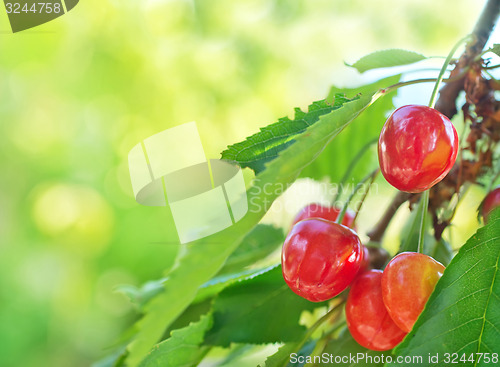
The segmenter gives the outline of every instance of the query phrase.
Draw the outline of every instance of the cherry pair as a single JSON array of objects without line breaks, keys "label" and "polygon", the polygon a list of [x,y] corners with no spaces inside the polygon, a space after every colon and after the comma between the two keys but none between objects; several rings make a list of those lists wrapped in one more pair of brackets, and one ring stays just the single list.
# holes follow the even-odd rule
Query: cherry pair
[{"label": "cherry pair", "polygon": [[438,280],[443,274],[444,266],[429,256],[420,253],[406,252],[393,257],[384,270],[371,270],[361,273],[352,284],[346,304],[346,318],[348,327],[354,339],[361,345],[369,349],[381,351],[391,349],[401,342],[413,326],[423,309]]}]

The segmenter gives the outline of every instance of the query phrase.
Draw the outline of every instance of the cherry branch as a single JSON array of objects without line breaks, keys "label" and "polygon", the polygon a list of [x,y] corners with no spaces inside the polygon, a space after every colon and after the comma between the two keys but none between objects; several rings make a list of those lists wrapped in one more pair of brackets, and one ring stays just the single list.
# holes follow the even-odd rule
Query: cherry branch
[{"label": "cherry branch", "polygon": [[[500,0],[488,0],[473,30],[471,40],[467,43],[465,51],[458,60],[455,67],[451,72],[448,80],[445,80],[446,84],[439,92],[439,97],[435,105],[436,109],[451,119],[457,113],[456,106],[456,101],[460,92],[464,90],[465,75],[477,56],[481,54],[497,22],[500,12]],[[401,205],[407,201],[416,199],[416,194],[411,194],[403,192],[398,192],[382,217],[368,235],[372,241],[379,242],[382,238],[393,217]]]},{"label": "cherry branch", "polygon": [[411,197],[411,193],[402,192],[398,192],[392,201],[379,221],[376,225],[368,234],[371,241],[377,242],[381,241],[387,227],[395,214],[400,207],[404,203]]}]

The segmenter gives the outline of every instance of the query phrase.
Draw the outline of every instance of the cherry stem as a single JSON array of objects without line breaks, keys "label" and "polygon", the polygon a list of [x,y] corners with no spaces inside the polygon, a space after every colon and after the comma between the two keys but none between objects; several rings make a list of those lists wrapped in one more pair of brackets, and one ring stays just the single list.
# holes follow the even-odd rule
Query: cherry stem
[{"label": "cherry stem", "polygon": [[429,107],[434,108],[437,98],[439,88],[444,77],[444,73],[446,72],[447,68],[458,48],[464,43],[468,42],[473,35],[470,34],[458,41],[451,50],[444,62],[439,74],[433,90],[429,104]]},{"label": "cherry stem", "polygon": [[[379,90],[375,93],[373,98],[372,103],[380,97],[387,94],[392,91],[406,86],[423,83],[428,83],[432,82],[436,83],[438,80],[438,78],[421,78],[423,79],[418,79],[402,82],[400,82]],[[453,82],[457,81],[463,78],[469,69],[467,66],[461,73],[455,76],[446,79],[442,79],[442,82],[447,82],[445,83]]]},{"label": "cherry stem", "polygon": [[372,180],[372,182],[380,171],[379,167],[372,172],[368,175],[363,178],[356,186],[353,191],[344,204],[342,210],[339,215],[336,221],[337,224],[341,224],[349,205],[353,198],[357,193],[364,185],[368,180]]},{"label": "cherry stem", "polygon": [[352,172],[357,164],[361,159],[365,152],[374,144],[378,142],[378,137],[370,141],[364,146],[363,146],[350,163],[345,173],[341,179],[339,183],[340,186],[333,201],[334,205],[339,199],[343,191],[342,189],[347,181]]},{"label": "cherry stem", "polygon": [[425,233],[425,225],[427,216],[429,200],[429,196],[430,190],[425,190],[421,198],[423,205],[420,221],[420,228],[418,244],[417,248],[418,248],[417,252],[422,253],[423,253],[423,249]]}]

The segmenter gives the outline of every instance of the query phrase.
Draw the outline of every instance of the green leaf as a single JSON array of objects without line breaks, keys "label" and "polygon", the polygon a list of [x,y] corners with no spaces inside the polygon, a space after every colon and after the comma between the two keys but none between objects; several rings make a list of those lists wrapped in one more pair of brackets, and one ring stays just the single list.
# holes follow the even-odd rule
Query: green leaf
[{"label": "green leaf", "polygon": [[144,307],[145,315],[136,325],[138,332],[135,338],[128,346],[129,355],[127,361],[129,367],[136,367],[144,357],[161,337],[167,328],[189,305],[196,297],[199,287],[213,277],[222,267],[228,257],[238,246],[246,235],[261,219],[271,204],[298,176],[303,168],[312,162],[330,141],[336,136],[372,102],[373,94],[366,94],[355,100],[344,103],[340,108],[320,117],[318,122],[296,137],[296,142],[281,152],[278,158],[268,163],[265,170],[255,177],[253,186],[247,192],[249,207],[248,213],[236,224],[218,233],[182,246],[179,255],[164,284],[165,291],[156,296]]},{"label": "green leaf", "polygon": [[296,352],[299,347],[300,349],[300,343],[287,343],[278,349],[276,353],[268,357],[265,361],[265,367],[282,367],[287,366],[290,361],[291,354]]},{"label": "green leaf", "polygon": [[210,347],[200,347],[204,337],[205,332],[209,329],[212,323],[212,315],[208,314],[201,317],[199,321],[184,328],[172,331],[170,338],[158,344],[146,357],[139,366],[142,367],[161,367],[165,366],[172,367],[178,367],[197,366]]},{"label": "green leaf", "polygon": [[[259,224],[245,237],[240,245],[227,260],[223,268],[220,272],[227,275],[217,277],[206,283],[201,286],[196,300],[199,301],[217,293],[226,286],[237,280],[260,271],[259,269],[241,271],[242,268],[255,262],[256,261],[265,257],[275,250],[284,241],[284,234],[282,229],[269,225]],[[164,284],[167,278],[163,278],[147,282],[139,288],[131,285],[122,285],[117,287],[117,291],[124,294],[137,309],[142,310],[146,303],[164,290]]]},{"label": "green leaf", "polygon": [[126,356],[126,347],[124,346],[122,347],[121,347],[111,354],[107,356],[107,357],[92,364],[91,367],[122,367]]},{"label": "green leaf", "polygon": [[273,268],[278,265],[271,265],[263,268],[249,269],[244,270],[237,273],[226,274],[218,275],[202,285],[199,290],[193,302],[199,302],[211,297],[215,296],[227,287],[235,283],[248,279],[250,279],[261,274],[265,273]]},{"label": "green leaf", "polygon": [[498,56],[500,57],[500,44],[494,44],[492,48],[488,51],[490,51],[494,53]]},{"label": "green leaf", "polygon": [[411,51],[400,49],[388,49],[374,52],[362,57],[352,65],[345,63],[346,65],[357,69],[361,73],[374,69],[388,67],[400,66],[414,63],[426,59],[427,57],[421,54]]},{"label": "green leaf", "polygon": [[224,266],[221,270],[221,273],[225,273],[237,271],[266,257],[278,248],[284,242],[284,233],[281,228],[277,228],[271,225],[259,224],[247,235],[238,247],[227,260]]},{"label": "green leaf", "polygon": [[[313,351],[317,343],[317,340],[312,340],[307,343],[301,348],[300,347],[300,343],[288,343],[278,349],[276,353],[268,357],[265,362],[265,367],[302,367],[308,365],[305,363],[301,363],[302,359],[305,362],[302,358],[307,358]],[[294,354],[293,357],[295,358],[291,358],[292,354]],[[297,352],[298,347],[299,348],[301,349]]]},{"label": "green leaf", "polygon": [[[389,112],[394,109],[392,99],[396,92],[392,92],[378,100],[358,117],[355,124],[350,124],[335,140],[335,144],[329,144],[315,161],[303,170],[301,174],[302,177],[310,177],[317,180],[321,180],[327,177],[333,182],[339,183],[348,169],[351,161],[354,159],[358,152],[370,142],[378,137]],[[398,83],[400,79],[400,75],[385,78],[371,84],[352,89],[344,89],[332,87],[326,100],[328,100],[338,93],[345,93],[348,98],[352,98],[359,93],[366,94],[372,93],[381,88]],[[358,182],[374,167],[378,166],[378,161],[375,143],[363,156],[347,179],[347,183]]]},{"label": "green leaf", "polygon": [[[476,353],[499,353],[500,339],[500,274],[499,270],[500,252],[500,210],[497,209],[488,225],[478,230],[459,251],[445,271],[413,329],[396,351],[398,356],[424,356],[439,353],[442,359],[445,353],[458,353],[458,355]],[[420,366],[441,366],[443,362],[433,364],[425,358]],[[460,365],[491,366],[483,360],[477,364],[462,364]]]},{"label": "green leaf", "polygon": [[120,285],[116,287],[116,291],[126,296],[129,300],[133,306],[139,310],[142,310],[145,305],[149,301],[155,296],[163,291],[164,287],[163,284],[166,279],[162,278],[163,279],[149,281],[140,287],[138,287],[131,285]]},{"label": "green leaf", "polygon": [[245,356],[252,352],[255,352],[259,347],[259,346],[247,344],[236,344],[231,347],[229,352],[221,362],[217,366],[219,367],[224,366],[228,367],[238,365],[238,361]]},{"label": "green leaf", "polygon": [[289,146],[294,143],[294,137],[301,133],[318,121],[320,116],[327,114],[341,107],[343,103],[350,101],[341,94],[335,96],[331,105],[324,100],[314,102],[308,107],[308,112],[304,112],[298,108],[295,109],[295,118],[292,120],[287,117],[282,118],[277,122],[268,126],[261,128],[259,132],[249,137],[242,142],[231,145],[221,153],[221,159],[236,163],[242,168],[248,167],[258,173],[264,170],[266,163],[276,158],[280,152]]},{"label": "green leaf", "polygon": [[302,311],[309,310],[325,305],[325,303],[315,303],[308,301],[292,292],[285,282],[282,275],[281,265],[271,270],[249,279],[243,280],[227,288],[218,295],[213,305],[214,326],[206,333],[205,344],[227,347],[231,342],[255,344],[297,341],[301,338],[306,330],[304,326],[298,324]]},{"label": "green leaf", "polygon": [[[264,268],[248,269],[235,273],[223,274],[216,276],[200,286],[197,294],[193,302],[194,303],[200,302],[212,297],[229,285],[241,280],[268,270],[269,266]],[[117,287],[117,291],[126,295],[129,299],[131,303],[139,309],[143,310],[145,305],[156,296],[164,291],[165,289],[164,285],[168,278],[162,278],[162,279],[150,281],[146,283],[140,288],[130,285],[124,285]]]},{"label": "green leaf", "polygon": [[[372,367],[383,366],[385,363],[375,363],[372,358],[383,355],[387,356],[391,354],[391,351],[379,352],[367,349],[359,345],[352,337],[348,330],[345,328],[337,338],[328,342],[324,349],[322,354],[328,355],[329,360],[328,362],[324,360],[317,364],[317,366],[330,366],[334,365],[339,367],[346,366],[355,366],[359,367],[368,366]],[[334,359],[332,363],[332,361],[330,356],[339,358],[338,362]],[[352,357],[357,357],[363,355],[363,358],[353,360]]]},{"label": "green leaf", "polygon": [[314,349],[315,348],[317,344],[317,340],[311,340],[302,347],[297,354],[298,357],[304,357],[304,362],[302,362],[299,358],[295,361],[291,360],[287,367],[303,367],[307,365],[306,361],[305,359],[313,353]]}]

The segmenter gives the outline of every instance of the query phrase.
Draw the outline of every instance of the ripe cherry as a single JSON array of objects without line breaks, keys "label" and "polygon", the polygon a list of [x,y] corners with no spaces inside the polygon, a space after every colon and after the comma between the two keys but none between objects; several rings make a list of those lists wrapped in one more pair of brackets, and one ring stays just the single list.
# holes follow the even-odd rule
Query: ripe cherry
[{"label": "ripe cherry", "polygon": [[382,274],[382,270],[370,270],[360,274],[353,283],[350,290],[345,309],[347,325],[353,337],[359,344],[368,349],[382,351],[391,349],[401,342],[407,333],[400,329],[394,322],[387,311],[383,301],[381,284]]},{"label": "ripe cherry", "polygon": [[442,180],[449,172],[456,160],[459,142],[455,128],[448,118],[436,110],[429,107],[417,105],[408,105],[399,108],[393,112],[386,122],[379,137],[378,153],[381,170],[387,181],[399,190],[414,193],[423,192]]},{"label": "ripe cherry", "polygon": [[363,255],[362,244],[354,231],[345,226],[319,218],[312,218],[301,221],[294,225],[285,240],[282,250],[282,270],[285,281],[294,293],[315,303],[333,298],[347,288],[359,271]]},{"label": "ripe cherry", "polygon": [[432,258],[424,254],[409,252],[405,252],[397,255],[390,261],[383,272],[382,281],[382,288],[383,300],[389,314],[397,325],[406,332],[410,332],[414,324],[424,308],[436,284],[442,275],[445,268],[443,265]]},{"label": "ripe cherry", "polygon": [[[327,206],[316,203],[313,203],[306,206],[299,211],[293,221],[292,226],[298,222],[305,219],[312,218],[322,218],[334,222],[336,221],[341,211],[341,209],[334,207]],[[351,210],[348,209],[343,217],[342,224],[352,229],[355,217],[355,213]]]},{"label": "ripe cherry", "polygon": [[500,206],[500,186],[498,186],[498,187],[489,193],[488,193],[483,202],[482,207],[482,215],[483,217],[485,222],[487,222],[489,214],[496,208]]}]

